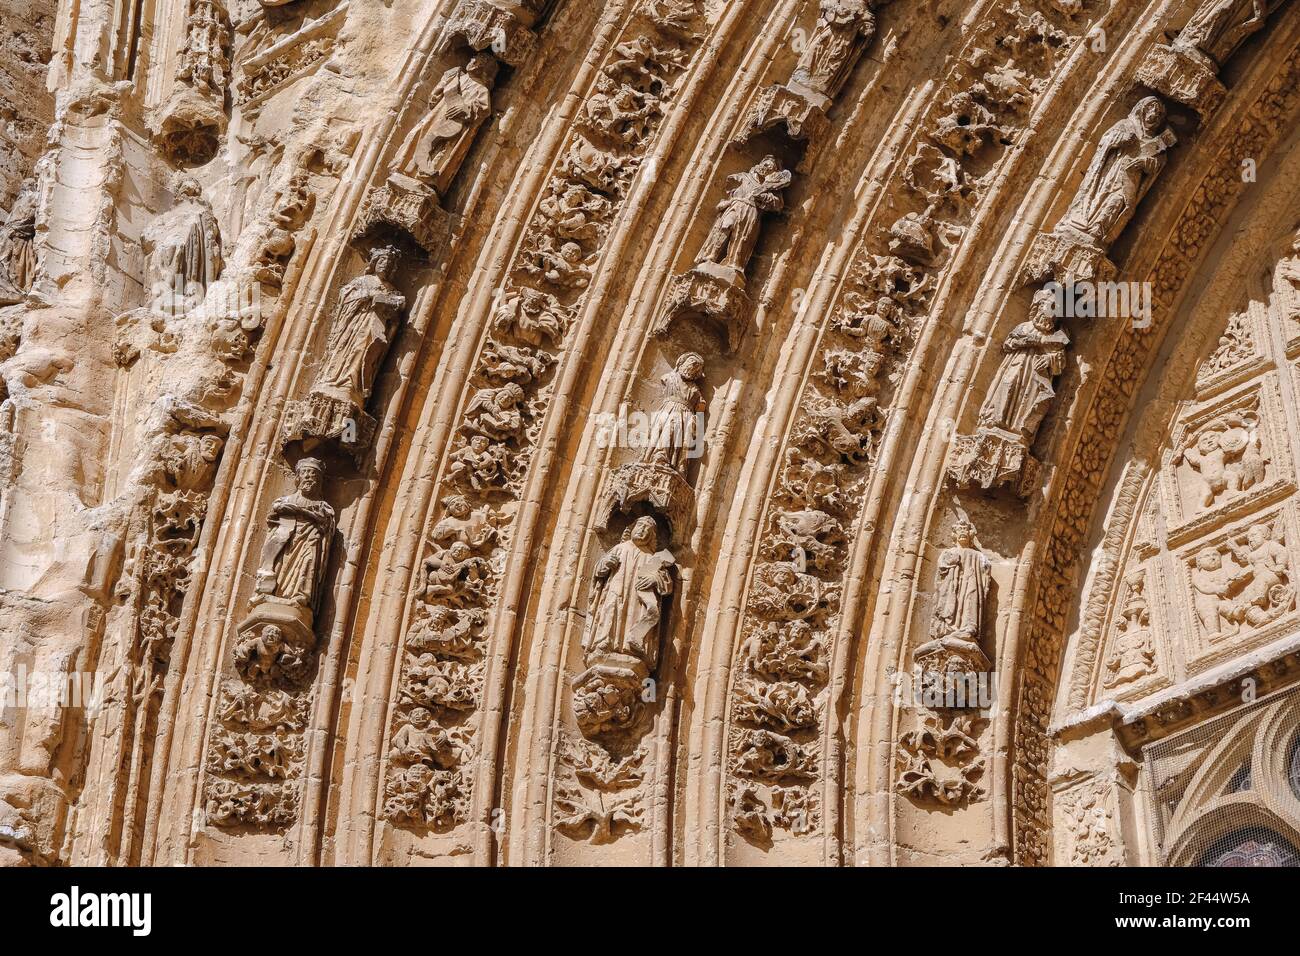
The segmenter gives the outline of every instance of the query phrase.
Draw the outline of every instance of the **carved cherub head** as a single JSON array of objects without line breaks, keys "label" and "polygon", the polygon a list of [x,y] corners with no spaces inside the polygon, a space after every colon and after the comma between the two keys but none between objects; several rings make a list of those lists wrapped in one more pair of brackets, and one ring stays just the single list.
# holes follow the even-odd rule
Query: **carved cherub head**
[{"label": "carved cherub head", "polygon": [[1199,452],[1206,454],[1214,451],[1218,449],[1220,445],[1220,433],[1212,429],[1201,432],[1197,437],[1196,445]]},{"label": "carved cherub head", "polygon": [[496,403],[500,408],[507,409],[514,407],[524,400],[524,390],[516,383],[511,382],[499,389],[496,396]]},{"label": "carved cherub head", "polygon": [[1247,544],[1252,550],[1256,550],[1260,548],[1268,541],[1270,536],[1267,527],[1262,525],[1254,525],[1249,528],[1246,535]]},{"label": "carved cherub head", "polygon": [[1195,562],[1197,568],[1204,571],[1216,571],[1220,569],[1222,565],[1222,556],[1214,547],[1206,547],[1199,552],[1196,557]]}]

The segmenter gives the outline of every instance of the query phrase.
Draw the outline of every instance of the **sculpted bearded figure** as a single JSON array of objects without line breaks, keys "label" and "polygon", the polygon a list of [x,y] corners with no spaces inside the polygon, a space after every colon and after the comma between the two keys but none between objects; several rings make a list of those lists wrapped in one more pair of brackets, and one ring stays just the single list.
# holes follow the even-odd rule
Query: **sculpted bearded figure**
[{"label": "sculpted bearded figure", "polygon": [[295,468],[296,491],[275,500],[268,518],[268,532],[256,578],[255,604],[266,601],[297,606],[313,613],[319,601],[320,589],[335,527],[335,510],[322,496],[323,469],[320,460],[304,457]]},{"label": "sculpted bearded figure", "polygon": [[609,655],[624,655],[635,659],[651,670],[658,660],[662,598],[672,593],[675,560],[670,551],[657,549],[657,534],[654,519],[645,515],[634,523],[627,538],[612,548],[597,565],[587,624],[582,639],[582,646],[587,664],[592,664]]},{"label": "sculpted bearded figure", "polygon": [[37,265],[34,247],[35,224],[37,207],[37,196],[34,183],[30,181],[23,185],[10,211],[8,220],[0,230],[0,305],[14,304],[21,301],[33,284]]},{"label": "sculpted bearded figure", "polygon": [[644,462],[665,464],[684,474],[689,456],[699,440],[699,416],[705,406],[699,383],[703,375],[704,363],[699,353],[689,352],[679,357],[673,369],[662,376],[663,400],[653,414],[649,439],[642,455]]},{"label": "sculpted bearded figure", "polygon": [[429,112],[417,125],[402,146],[397,166],[401,173],[424,183],[441,195],[446,191],[473,143],[476,132],[491,112],[491,92],[498,70],[498,63],[490,54],[482,53],[473,56],[466,67],[450,69],[441,79],[431,95]]},{"label": "sculpted bearded figure", "polygon": [[832,99],[839,91],[852,67],[875,33],[876,25],[869,0],[821,0],[818,20],[792,76],[794,81]]},{"label": "sculpted bearded figure", "polygon": [[768,155],[751,169],[728,177],[728,195],[717,206],[718,216],[701,249],[699,261],[721,264],[743,273],[757,240],[761,212],[780,211],[785,206],[781,193],[792,181],[792,172],[784,169],[774,157]]},{"label": "sculpted bearded figure", "polygon": [[1030,320],[1017,325],[1008,336],[1002,347],[1005,356],[979,414],[980,427],[998,428],[1031,442],[1055,393],[1054,378],[1063,372],[1069,339],[1065,331],[1057,329],[1053,309],[1054,296],[1050,290],[1041,290],[1034,296]]},{"label": "sculpted bearded figure", "polygon": [[1149,96],[1139,101],[1127,117],[1118,122],[1100,138],[1096,152],[1073,201],[1056,230],[1073,230],[1089,238],[1093,244],[1105,248],[1116,239],[1131,219],[1139,203],[1165,165],[1167,151],[1175,141],[1172,131],[1165,127],[1166,111],[1159,97]]},{"label": "sculpted bearded figure", "polygon": [[381,246],[371,251],[367,272],[346,285],[340,295],[321,366],[312,391],[354,404],[357,409],[364,409],[380,364],[386,352],[405,304],[405,297],[391,284],[397,261],[397,250],[388,246]]}]

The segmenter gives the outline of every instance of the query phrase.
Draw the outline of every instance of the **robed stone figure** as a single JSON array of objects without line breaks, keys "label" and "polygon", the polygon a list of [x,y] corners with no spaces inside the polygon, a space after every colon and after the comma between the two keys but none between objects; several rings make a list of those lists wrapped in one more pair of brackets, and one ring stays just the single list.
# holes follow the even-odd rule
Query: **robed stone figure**
[{"label": "robed stone figure", "polygon": [[808,40],[792,77],[794,81],[827,97],[835,98],[849,73],[875,32],[875,21],[870,0],[820,0],[818,20]]},{"label": "robed stone figure", "polygon": [[366,273],[346,284],[341,292],[329,334],[323,359],[311,391],[353,404],[356,409],[364,409],[378,370],[405,306],[405,297],[391,284],[398,258],[397,250],[389,246],[380,246],[371,251]]},{"label": "robed stone figure", "polygon": [[256,578],[254,604],[268,601],[300,607],[313,614],[319,601],[321,585],[335,527],[335,510],[322,496],[323,467],[319,459],[302,458],[295,468],[296,491],[275,500],[267,520],[268,532]]},{"label": "robed stone figure", "polygon": [[1205,0],[1180,32],[1174,43],[1175,48],[1198,50],[1212,60],[1216,68],[1220,68],[1245,39],[1262,28],[1271,9],[1278,7],[1278,0]]},{"label": "robed stone figure", "polygon": [[471,146],[478,129],[491,113],[491,92],[498,70],[497,60],[489,54],[479,53],[472,57],[466,67],[450,69],[438,83],[431,96],[429,112],[411,132],[400,151],[397,166],[398,171],[431,187],[441,196],[445,193]]},{"label": "robed stone figure", "polygon": [[1174,134],[1165,126],[1166,110],[1159,97],[1149,96],[1139,101],[1128,115],[1113,126],[1101,137],[1095,154],[1072,203],[1057,229],[1064,227],[1084,234],[1098,247],[1107,248],[1131,220],[1138,204],[1165,165],[1167,149],[1174,144]]},{"label": "robed stone figure", "polygon": [[31,182],[24,184],[11,208],[8,220],[0,230],[0,305],[14,304],[21,301],[33,285],[37,265],[34,244],[37,198],[35,187]]},{"label": "robed stone figure", "polygon": [[954,528],[955,545],[940,553],[936,587],[936,597],[931,628],[931,639],[954,638],[978,644],[981,632],[985,605],[990,585],[990,561],[982,551],[974,547],[974,528],[963,518]]},{"label": "robed stone figure", "polygon": [[743,272],[751,256],[758,237],[761,212],[780,211],[785,206],[781,193],[792,181],[791,171],[783,169],[775,157],[767,156],[749,170],[728,177],[729,188],[726,198],[717,204],[718,215],[701,249],[700,262],[712,262],[727,266],[739,272]]},{"label": "robed stone figure", "polygon": [[675,559],[669,550],[657,550],[656,526],[653,518],[644,515],[634,523],[627,538],[612,548],[597,565],[587,621],[582,640],[585,662],[591,666],[612,654],[633,657],[651,671],[657,663],[663,598],[672,592]]},{"label": "robed stone figure", "polygon": [[652,415],[649,439],[641,459],[648,463],[664,464],[676,470],[684,476],[689,455],[699,440],[699,414],[705,407],[702,392],[699,385],[704,369],[703,359],[698,353],[688,352],[679,357],[674,368],[661,377],[663,399]]},{"label": "robed stone figure", "polygon": [[1069,337],[1063,330],[1057,330],[1054,310],[1056,297],[1052,291],[1044,289],[1035,294],[1029,320],[1017,325],[1007,337],[1002,347],[1004,356],[979,413],[979,425],[984,428],[996,428],[1020,437],[1027,445],[1031,443],[1055,394],[1054,379],[1063,372]]},{"label": "robed stone figure", "polygon": [[223,264],[220,229],[211,209],[203,199],[198,182],[187,176],[180,179],[177,186],[177,203],[173,209],[159,217],[145,233],[146,246],[150,248],[152,291],[155,311],[174,316],[184,315],[203,303],[208,287],[219,278]]}]

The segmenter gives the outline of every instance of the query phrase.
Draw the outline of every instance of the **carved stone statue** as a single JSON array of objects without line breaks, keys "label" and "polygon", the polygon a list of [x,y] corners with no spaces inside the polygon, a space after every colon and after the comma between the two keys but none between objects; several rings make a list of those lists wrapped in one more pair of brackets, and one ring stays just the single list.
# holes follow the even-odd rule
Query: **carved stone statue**
[{"label": "carved stone statue", "polygon": [[829,98],[834,98],[842,87],[851,69],[875,33],[876,25],[869,0],[820,0],[818,21],[808,39],[792,78],[796,82]]},{"label": "carved stone statue", "polygon": [[757,241],[760,217],[763,212],[779,211],[785,206],[781,193],[792,181],[792,172],[784,169],[773,156],[767,156],[750,170],[729,176],[727,197],[717,204],[718,215],[700,251],[699,263],[711,262],[726,266],[743,273]]},{"label": "carved stone statue", "polygon": [[1180,32],[1173,44],[1175,49],[1183,50],[1194,49],[1211,59],[1216,69],[1221,68],[1238,46],[1247,38],[1262,28],[1270,11],[1278,6],[1277,0],[1205,0]]},{"label": "carved stone statue", "polygon": [[144,246],[149,255],[152,305],[154,311],[171,316],[182,316],[203,303],[209,286],[219,278],[223,264],[220,229],[210,207],[203,198],[199,184],[191,177],[182,175],[177,182],[175,207],[155,220],[144,233]]},{"label": "carved stone statue", "polygon": [[225,51],[229,41],[229,32],[225,25],[226,14],[222,4],[213,0],[190,0],[186,42],[179,55],[178,80],[217,95],[224,95],[230,64]]},{"label": "carved stone statue", "polygon": [[391,283],[398,261],[397,250],[389,245],[372,249],[366,273],[348,283],[341,292],[327,342],[323,361],[311,390],[352,404],[358,409],[363,409],[369,397],[379,365],[389,347],[392,334],[405,306],[405,298]]},{"label": "carved stone statue", "polygon": [[705,407],[699,383],[703,376],[704,362],[700,354],[689,352],[679,357],[673,369],[662,376],[663,400],[654,412],[649,439],[642,455],[642,461],[663,464],[685,474],[688,456],[698,441],[699,415]]},{"label": "carved stone statue", "polygon": [[1150,624],[1150,612],[1145,592],[1146,578],[1144,569],[1137,569],[1125,579],[1126,593],[1110,652],[1105,661],[1105,677],[1103,682],[1106,687],[1115,687],[1138,680],[1152,671],[1155,657]]},{"label": "carved stone statue", "polygon": [[954,637],[978,645],[982,633],[984,612],[990,584],[990,562],[986,555],[974,545],[974,528],[963,518],[953,528],[954,545],[941,552],[938,563],[935,603],[931,626],[931,638],[938,639]]},{"label": "carved stone statue", "polygon": [[1228,412],[1207,424],[1174,455],[1173,464],[1187,466],[1193,487],[1195,504],[1200,509],[1210,508],[1220,500],[1246,491],[1265,480],[1270,459],[1264,454],[1260,440],[1258,414],[1252,410],[1245,412]]},{"label": "carved stone statue", "polygon": [[479,53],[472,57],[466,67],[450,69],[441,79],[431,95],[428,113],[411,132],[401,149],[396,167],[400,173],[425,183],[441,195],[446,191],[473,143],[477,130],[491,113],[491,91],[499,68],[496,59],[488,53]]},{"label": "carved stone statue", "polygon": [[8,220],[0,230],[0,305],[14,304],[21,301],[33,284],[37,265],[34,247],[35,225],[37,209],[37,195],[34,181],[24,183],[10,211]]},{"label": "carved stone statue", "polygon": [[1066,214],[1057,227],[1058,232],[1064,229],[1078,231],[1101,249],[1108,248],[1130,221],[1138,204],[1165,165],[1167,149],[1174,144],[1174,134],[1165,126],[1166,110],[1159,97],[1149,96],[1139,101],[1127,116],[1119,121],[1101,137],[1092,161]]},{"label": "carved stone statue", "polygon": [[1056,296],[1050,289],[1037,291],[1031,305],[1030,318],[1013,329],[1002,345],[1003,358],[979,412],[977,430],[973,436],[959,436],[950,473],[960,488],[975,484],[987,489],[1011,482],[1022,495],[1027,493],[1039,467],[1029,451],[1055,394],[1054,379],[1064,371],[1068,334],[1056,327]]},{"label": "carved stone statue", "polygon": [[301,607],[313,614],[319,602],[321,585],[335,527],[335,510],[322,496],[323,467],[316,458],[302,458],[295,468],[296,491],[275,500],[268,518],[268,532],[256,578],[254,604],[267,601]]},{"label": "carved stone statue", "polygon": [[657,549],[657,534],[654,518],[643,516],[632,525],[623,541],[613,547],[596,566],[587,620],[581,643],[587,669],[575,679],[575,709],[579,725],[588,736],[624,729],[634,722],[643,686],[658,661],[664,597],[672,593],[675,559],[671,552]]}]

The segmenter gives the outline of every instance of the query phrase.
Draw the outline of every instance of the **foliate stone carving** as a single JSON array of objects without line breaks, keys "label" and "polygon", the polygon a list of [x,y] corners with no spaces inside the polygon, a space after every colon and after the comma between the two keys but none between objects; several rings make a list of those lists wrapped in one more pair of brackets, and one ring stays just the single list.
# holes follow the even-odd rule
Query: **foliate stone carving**
[{"label": "foliate stone carving", "polygon": [[652,329],[652,334],[664,336],[676,320],[688,315],[696,315],[711,321],[722,329],[725,349],[732,352],[741,337],[749,301],[745,293],[745,271],[757,243],[762,213],[779,211],[784,208],[783,192],[794,178],[773,156],[766,156],[749,170],[728,176],[726,197],[718,203],[716,218],[702,245],[694,269],[673,279],[663,308]]},{"label": "foliate stone carving", "polygon": [[642,786],[644,781],[646,749],[641,747],[622,757],[615,757],[601,747],[579,738],[565,736],[559,747],[555,807],[557,828],[575,838],[584,839],[593,844],[610,843],[622,833],[641,830],[644,810]]},{"label": "foliate stone carving", "polygon": [[1111,281],[1116,269],[1107,257],[1108,248],[1132,219],[1137,206],[1165,165],[1167,151],[1177,142],[1173,131],[1165,125],[1166,109],[1158,97],[1150,96],[1139,101],[1127,116],[1114,124],[1101,138],[1070,207],[1052,232],[1038,236],[1031,250],[1025,272],[1026,281],[1043,281],[1051,278],[1068,287],[1076,281]]},{"label": "foliate stone carving", "polygon": [[21,302],[32,287],[36,276],[37,262],[34,243],[38,202],[35,180],[27,180],[22,185],[9,213],[8,219],[0,229],[0,307]]},{"label": "foliate stone carving", "polygon": [[946,806],[958,806],[983,797],[986,791],[979,782],[985,770],[985,759],[979,755],[978,736],[986,721],[973,714],[925,712],[921,727],[903,734],[896,750],[897,791],[919,803]]},{"label": "foliate stone carving", "polygon": [[1127,576],[1124,583],[1125,595],[1120,604],[1119,615],[1110,639],[1110,649],[1105,661],[1103,687],[1112,688],[1135,682],[1153,672],[1155,667],[1155,650],[1151,626],[1149,602],[1146,593],[1146,569],[1138,569]]},{"label": "foliate stone carving", "polygon": [[549,4],[534,2],[513,2],[509,0],[461,0],[451,17],[447,29],[448,47],[461,44],[476,52],[490,51],[503,62],[518,67],[529,58],[536,45],[536,34],[530,29],[542,19]]},{"label": "foliate stone carving", "polygon": [[396,249],[388,245],[372,249],[366,273],[348,283],[340,292],[321,363],[306,400],[292,403],[286,413],[283,443],[299,442],[307,452],[326,442],[332,442],[359,461],[369,448],[376,425],[365,410],[376,376],[405,309],[405,298],[391,283],[399,257]]},{"label": "foliate stone carving", "polygon": [[1002,346],[1004,356],[979,412],[976,434],[958,437],[949,471],[958,488],[977,484],[985,490],[1009,483],[1023,496],[1030,494],[1039,466],[1029,449],[1055,395],[1055,378],[1064,371],[1069,336],[1057,326],[1054,291],[1045,289],[1034,294],[1030,319],[1014,328]]},{"label": "foliate stone carving", "polygon": [[1202,392],[1209,390],[1216,381],[1233,370],[1259,357],[1250,321],[1250,309],[1231,316],[1212,353],[1197,370],[1197,391]]},{"label": "foliate stone carving", "polygon": [[220,145],[220,138],[226,129],[225,96],[230,67],[228,55],[230,33],[225,5],[219,0],[189,0],[184,45],[179,53],[175,90],[162,109],[157,120],[155,140],[172,161],[188,165],[202,165],[214,157]]},{"label": "foliate stone carving", "polygon": [[691,522],[694,500],[687,473],[690,456],[699,452],[703,439],[705,405],[701,385],[704,375],[704,360],[698,353],[688,352],[679,356],[673,368],[661,377],[662,399],[652,414],[648,432],[638,460],[626,463],[614,471],[607,480],[596,519],[597,528],[606,528],[616,510],[631,513],[641,504],[648,504],[668,521],[670,536],[683,538]]},{"label": "foliate stone carving", "polygon": [[664,625],[665,600],[673,591],[676,562],[672,552],[658,548],[655,520],[647,516],[638,519],[628,530],[626,537],[599,560],[594,573],[587,620],[581,641],[584,670],[573,679],[573,705],[577,724],[586,737],[593,738],[628,731],[641,715],[641,707],[647,688],[658,662]]},{"label": "foliate stone carving", "polygon": [[1068,866],[1123,866],[1123,853],[1115,834],[1116,827],[1108,796],[1111,787],[1103,781],[1094,779],[1082,782],[1055,795],[1069,828],[1068,838]]},{"label": "foliate stone carving", "polygon": [[234,94],[234,105],[247,116],[255,114],[263,103],[295,81],[323,63],[334,52],[338,32],[346,18],[349,4],[345,2],[317,18],[305,22],[302,27],[288,37],[270,42],[244,57],[238,65]]},{"label": "foliate stone carving", "polygon": [[1139,82],[1198,111],[1203,117],[1213,113],[1221,103],[1226,92],[1216,75],[1244,39],[1264,28],[1267,15],[1279,5],[1278,0],[1203,0],[1171,45],[1157,44],[1152,47],[1138,74]]}]

